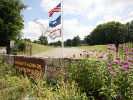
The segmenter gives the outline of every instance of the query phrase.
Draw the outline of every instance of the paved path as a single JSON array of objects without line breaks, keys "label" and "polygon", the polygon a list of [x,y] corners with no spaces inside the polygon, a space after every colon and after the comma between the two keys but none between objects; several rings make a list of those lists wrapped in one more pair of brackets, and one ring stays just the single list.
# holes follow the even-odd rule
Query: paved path
[{"label": "paved path", "polygon": [[[33,56],[38,57],[51,57],[62,58],[62,48],[56,48],[56,49],[42,53],[35,55]],[[64,58],[68,58],[73,57],[73,55],[74,53],[76,57],[79,57],[82,52],[82,50],[74,47],[72,48],[64,48]]]}]

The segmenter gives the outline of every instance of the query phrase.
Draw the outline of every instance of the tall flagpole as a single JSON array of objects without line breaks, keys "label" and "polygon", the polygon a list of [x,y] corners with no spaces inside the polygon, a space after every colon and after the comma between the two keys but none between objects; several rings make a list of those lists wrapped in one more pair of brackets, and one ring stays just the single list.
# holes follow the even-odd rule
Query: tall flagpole
[{"label": "tall flagpole", "polygon": [[61,14],[62,22],[61,20],[62,26],[61,32],[62,42],[62,58],[64,58],[64,46],[63,33],[63,18],[64,20],[63,15],[63,0],[60,1],[62,1],[61,4]]}]

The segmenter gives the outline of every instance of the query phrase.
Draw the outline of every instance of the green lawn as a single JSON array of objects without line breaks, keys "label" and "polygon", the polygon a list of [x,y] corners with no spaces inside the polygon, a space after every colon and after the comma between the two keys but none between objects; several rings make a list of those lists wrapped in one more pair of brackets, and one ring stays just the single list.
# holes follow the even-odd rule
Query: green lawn
[{"label": "green lawn", "polygon": [[[103,51],[107,51],[108,49],[106,48],[110,46],[108,45],[96,45],[92,46],[80,46],[77,48],[89,51],[89,49],[93,49],[92,50],[97,48],[98,49],[102,49]],[[113,46],[114,46],[114,45],[113,44]]]},{"label": "green lawn", "polygon": [[49,46],[39,45],[41,44],[31,43],[31,42],[27,44],[30,44],[32,45],[32,55],[38,54],[44,52],[57,48],[55,47]]}]

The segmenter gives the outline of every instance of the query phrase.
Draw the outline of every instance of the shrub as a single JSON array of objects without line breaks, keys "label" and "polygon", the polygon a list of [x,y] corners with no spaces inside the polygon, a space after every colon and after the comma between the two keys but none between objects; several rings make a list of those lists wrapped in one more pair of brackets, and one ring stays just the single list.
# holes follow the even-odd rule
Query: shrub
[{"label": "shrub", "polygon": [[76,83],[72,82],[72,84],[68,83],[61,82],[61,84],[57,84],[53,85],[51,84],[47,84],[46,80],[45,75],[40,78],[41,77],[29,76],[27,78],[27,75],[22,75],[21,72],[19,72],[12,68],[8,65],[3,65],[1,66],[0,67],[0,72],[1,70],[0,77],[0,100],[14,100],[25,99],[27,98],[31,100],[33,99],[34,100],[86,100],[88,99],[86,95],[84,93],[80,93],[79,89],[78,88]]},{"label": "shrub", "polygon": [[[73,62],[70,71],[70,78],[76,82],[80,88],[82,92],[86,92],[87,95],[96,99],[97,100],[109,100],[114,99],[119,100],[132,100],[133,98],[133,67],[133,59],[131,58],[133,54],[133,52],[128,52],[127,47],[122,48],[123,51],[116,54],[115,53],[116,48],[114,47],[108,47],[109,51],[105,53],[100,51],[96,53],[95,51],[93,52],[88,53],[88,51],[83,51],[84,53],[84,55],[81,61],[77,62]],[[122,53],[127,53],[125,54]]]}]

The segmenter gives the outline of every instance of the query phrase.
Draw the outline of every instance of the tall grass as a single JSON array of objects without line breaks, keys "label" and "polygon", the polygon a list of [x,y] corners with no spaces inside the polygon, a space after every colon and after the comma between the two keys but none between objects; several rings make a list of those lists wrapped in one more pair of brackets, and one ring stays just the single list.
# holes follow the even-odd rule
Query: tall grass
[{"label": "tall grass", "polygon": [[31,100],[87,100],[87,96],[83,93],[81,93],[77,86],[77,84],[73,82],[71,83],[64,83],[62,80],[60,84],[54,84],[54,86],[51,82],[50,84],[47,83],[45,75],[40,78],[40,77],[31,76],[23,75],[22,74],[22,73],[17,71],[9,66],[9,65],[6,64],[2,65],[1,63],[0,68],[0,100],[22,100],[26,99]]}]

